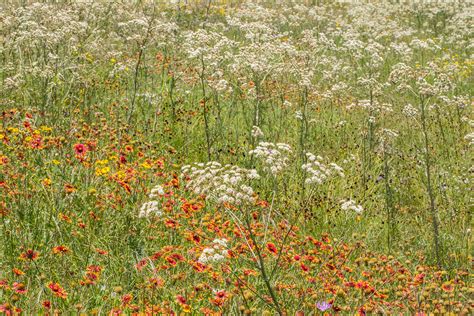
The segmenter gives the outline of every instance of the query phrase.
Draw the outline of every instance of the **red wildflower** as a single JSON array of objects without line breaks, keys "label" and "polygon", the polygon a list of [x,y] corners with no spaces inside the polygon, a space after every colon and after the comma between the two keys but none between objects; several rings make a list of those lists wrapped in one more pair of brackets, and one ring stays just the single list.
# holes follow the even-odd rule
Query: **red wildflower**
[{"label": "red wildflower", "polygon": [[190,311],[190,307],[187,303],[186,305],[186,300],[183,296],[179,295],[177,295],[176,298],[177,303],[181,305],[181,306],[185,312],[189,312]]},{"label": "red wildflower", "polygon": [[215,296],[212,300],[211,298],[211,303],[215,305],[220,307],[223,306],[226,300],[229,296],[225,290],[220,290],[215,292]]},{"label": "red wildflower", "polygon": [[125,307],[127,305],[132,301],[133,297],[131,294],[126,294],[122,296],[122,303]]},{"label": "red wildflower", "polygon": [[175,253],[174,253],[169,256],[178,261],[183,261],[184,259],[184,257],[182,255]]},{"label": "red wildflower", "polygon": [[107,255],[108,253],[107,251],[102,249],[96,248],[95,251],[99,254],[103,255]]},{"label": "red wildflower", "polygon": [[23,275],[26,273],[21,270],[17,268],[13,268],[12,271],[14,274],[18,276]]},{"label": "red wildflower", "polygon": [[148,280],[149,284],[149,288],[159,288],[163,287],[165,281],[159,278],[151,278]]},{"label": "red wildflower", "polygon": [[303,263],[300,264],[301,269],[305,272],[309,271],[309,267],[308,267]]},{"label": "red wildflower", "polygon": [[80,143],[74,145],[74,150],[77,156],[83,156],[87,152],[87,148],[84,144]]},{"label": "red wildflower", "polygon": [[271,243],[267,243],[267,249],[274,254],[277,254],[278,251],[275,245],[276,244]]},{"label": "red wildflower", "polygon": [[114,316],[118,316],[122,315],[122,310],[118,308],[114,308],[110,311],[109,315]]},{"label": "red wildflower", "polygon": [[163,254],[161,252],[157,252],[153,254],[150,258],[151,260],[155,261],[159,259]]},{"label": "red wildflower", "polygon": [[218,298],[224,298],[228,297],[228,295],[226,291],[224,290],[220,290],[216,292],[215,295]]},{"label": "red wildflower", "polygon": [[180,304],[186,304],[186,299],[181,295],[177,295],[176,298],[177,302]]},{"label": "red wildflower", "polygon": [[63,299],[67,298],[67,293],[58,283],[50,282],[48,285],[48,286],[55,296],[59,297]]},{"label": "red wildflower", "polygon": [[168,262],[169,263],[174,266],[177,264],[177,261],[173,258],[170,256],[168,257],[166,257],[166,259]]},{"label": "red wildflower", "polygon": [[242,272],[244,272],[244,275],[249,276],[255,276],[259,274],[254,270],[250,269],[246,269]]},{"label": "red wildflower", "polygon": [[50,309],[51,307],[51,302],[48,300],[46,300],[42,302],[42,306],[46,309]]},{"label": "red wildflower", "polygon": [[135,268],[139,271],[141,271],[148,263],[148,258],[143,258],[145,259],[141,259],[135,266]]},{"label": "red wildflower", "polygon": [[189,233],[187,236],[187,240],[191,241],[198,244],[201,242],[201,238],[198,234],[194,233]]},{"label": "red wildflower", "polygon": [[20,259],[23,260],[35,261],[36,260],[39,258],[39,253],[31,249],[28,249],[27,251],[21,254],[20,255]]},{"label": "red wildflower", "polygon": [[13,289],[16,293],[21,294],[26,294],[27,292],[27,290],[25,284],[16,282],[14,282],[13,285]]},{"label": "red wildflower", "polygon": [[64,191],[68,194],[72,193],[76,191],[76,188],[71,184],[65,184],[64,187]]},{"label": "red wildflower", "polygon": [[0,279],[0,289],[4,288],[7,289],[8,289],[8,283],[6,279]]},{"label": "red wildflower", "polygon": [[446,292],[452,292],[454,291],[454,287],[450,282],[446,282],[442,285],[442,289]]},{"label": "red wildflower", "polygon": [[69,248],[63,245],[60,245],[52,248],[54,249],[52,250],[54,254],[64,254],[68,252],[69,252]]},{"label": "red wildflower", "polygon": [[126,164],[127,162],[127,160],[125,156],[124,155],[120,155],[119,159],[119,163],[122,164]]},{"label": "red wildflower", "polygon": [[191,265],[193,265],[193,269],[198,272],[202,272],[206,269],[206,265],[203,264],[199,262],[195,262]]},{"label": "red wildflower", "polygon": [[100,273],[102,271],[102,267],[101,267],[97,265],[91,265],[87,267],[87,271],[91,272]]},{"label": "red wildflower", "polygon": [[178,224],[175,220],[171,219],[166,219],[165,222],[166,227],[171,228],[175,228],[179,225]]},{"label": "red wildflower", "polygon": [[26,129],[30,129],[31,125],[31,122],[29,120],[25,120],[23,123],[23,125]]},{"label": "red wildflower", "polygon": [[0,305],[0,313],[5,313],[7,315],[12,315],[13,313],[12,309],[9,307],[11,307],[10,304],[6,303]]},{"label": "red wildflower", "polygon": [[419,274],[417,274],[414,279],[415,283],[423,283],[424,279],[426,275],[427,274],[421,273]]}]

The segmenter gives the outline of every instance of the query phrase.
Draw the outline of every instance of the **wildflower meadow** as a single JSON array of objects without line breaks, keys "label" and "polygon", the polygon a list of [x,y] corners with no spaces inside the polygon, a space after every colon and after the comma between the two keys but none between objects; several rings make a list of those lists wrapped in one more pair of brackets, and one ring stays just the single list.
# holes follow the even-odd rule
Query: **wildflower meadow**
[{"label": "wildflower meadow", "polygon": [[219,0],[105,1],[0,1],[0,314],[11,315],[396,315],[474,315],[473,256],[473,153],[474,139],[473,92],[474,6],[472,1],[356,1],[292,0],[225,1]]}]

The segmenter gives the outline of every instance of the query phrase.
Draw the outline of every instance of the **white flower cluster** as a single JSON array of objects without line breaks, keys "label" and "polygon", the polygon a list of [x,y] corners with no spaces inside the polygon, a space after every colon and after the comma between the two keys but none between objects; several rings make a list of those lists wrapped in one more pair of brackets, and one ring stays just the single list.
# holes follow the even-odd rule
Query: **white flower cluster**
[{"label": "white flower cluster", "polygon": [[139,218],[147,218],[153,216],[160,216],[164,213],[160,210],[160,205],[158,201],[156,199],[161,197],[165,195],[165,191],[161,185],[156,185],[156,186],[152,188],[148,197],[153,200],[144,203],[141,207],[140,210],[139,214]]},{"label": "white flower cluster", "polygon": [[329,178],[335,175],[342,177],[344,177],[344,170],[340,166],[335,163],[329,163],[327,166],[324,162],[324,159],[320,156],[316,156],[310,152],[306,153],[308,163],[302,165],[302,169],[309,174],[305,180],[305,184],[321,184],[325,182]]},{"label": "white flower cluster", "polygon": [[295,113],[295,118],[298,120],[303,120],[303,113],[300,111],[298,109]]},{"label": "white flower cluster", "polygon": [[139,214],[139,218],[147,218],[151,216],[161,216],[163,211],[159,210],[159,205],[158,201],[149,201],[147,202],[146,202],[141,206]]},{"label": "white flower cluster", "polygon": [[354,211],[359,214],[363,212],[363,207],[360,205],[356,204],[356,202],[350,199],[346,200],[342,200],[341,203],[341,209],[345,211],[350,210]]},{"label": "white flower cluster", "polygon": [[413,106],[411,104],[407,104],[403,109],[402,111],[405,116],[409,118],[416,118],[418,114],[418,110]]},{"label": "white flower cluster", "polygon": [[243,183],[249,180],[260,179],[256,170],[250,170],[236,166],[228,165],[223,166],[217,162],[210,162],[205,164],[201,163],[195,164],[191,166],[187,165],[182,167],[182,174],[192,179],[187,184],[187,188],[192,190],[195,194],[205,194],[207,199],[211,199],[219,203],[227,203],[236,205],[240,205],[246,203],[253,203],[255,200],[253,188]]},{"label": "white flower cluster", "polygon": [[219,262],[223,261],[227,256],[228,258],[227,241],[224,239],[215,239],[212,243],[212,247],[208,247],[204,249],[203,250],[198,260],[198,262],[205,264],[210,263]]},{"label": "white flower cluster", "polygon": [[474,132],[472,132],[470,133],[466,135],[465,135],[464,139],[468,141],[470,146],[473,146],[474,144]]},{"label": "white flower cluster", "polygon": [[418,90],[420,95],[422,95],[426,97],[436,95],[437,91],[437,89],[431,84],[427,82],[425,78],[421,77],[419,77],[417,81]]},{"label": "white flower cluster", "polygon": [[256,138],[261,137],[265,136],[264,135],[264,134],[261,129],[257,126],[253,126],[252,129],[252,137]]},{"label": "white flower cluster", "polygon": [[398,132],[386,128],[382,128],[381,130],[377,132],[377,134],[380,138],[381,143],[385,144],[385,145],[390,143],[396,138],[399,136]]},{"label": "white flower cluster", "polygon": [[150,200],[151,199],[159,197],[165,195],[165,193],[163,187],[160,185],[156,185],[151,191],[149,195]]},{"label": "white flower cluster", "polygon": [[268,171],[274,176],[275,176],[286,168],[288,164],[289,158],[292,152],[291,148],[288,144],[280,143],[260,142],[258,146],[253,150],[250,151],[249,154],[254,156],[263,161],[264,166],[264,170]]}]

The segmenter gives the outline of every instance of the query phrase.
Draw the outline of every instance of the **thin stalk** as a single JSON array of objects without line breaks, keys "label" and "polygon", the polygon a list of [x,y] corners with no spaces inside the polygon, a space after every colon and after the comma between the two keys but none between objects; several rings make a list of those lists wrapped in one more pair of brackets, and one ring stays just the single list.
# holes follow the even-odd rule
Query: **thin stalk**
[{"label": "thin stalk", "polygon": [[205,66],[203,57],[201,54],[201,64],[202,70],[200,74],[200,79],[202,96],[203,104],[203,114],[205,126],[205,132],[207,147],[207,155],[208,161],[211,161],[211,144],[210,135],[209,124],[208,113],[206,96],[205,81],[204,82]]},{"label": "thin stalk", "polygon": [[252,232],[251,225],[247,214],[245,217],[246,222],[249,235],[252,241],[255,246],[256,253],[258,258],[258,268],[260,271],[263,279],[274,305],[277,312],[279,316],[283,315],[283,313],[280,306],[278,302],[278,299],[270,283],[270,279],[267,274],[265,267],[263,258],[259,247],[257,243],[254,235]]},{"label": "thin stalk", "polygon": [[384,151],[383,155],[384,165],[385,192],[385,205],[387,216],[387,228],[388,226],[387,235],[387,244],[389,253],[391,253],[392,247],[392,235],[394,228],[395,223],[394,220],[393,208],[392,197],[392,193],[389,180],[390,182],[388,159],[386,149],[384,144]]},{"label": "thin stalk", "polygon": [[430,205],[430,211],[432,220],[433,236],[433,241],[434,245],[437,264],[440,269],[441,267],[441,262],[439,240],[439,227],[437,210],[435,204],[435,199],[434,194],[431,183],[431,158],[429,154],[429,142],[427,129],[426,118],[425,99],[420,95],[421,118],[423,135],[424,135],[424,148],[425,168],[427,180],[427,191],[429,199]]}]

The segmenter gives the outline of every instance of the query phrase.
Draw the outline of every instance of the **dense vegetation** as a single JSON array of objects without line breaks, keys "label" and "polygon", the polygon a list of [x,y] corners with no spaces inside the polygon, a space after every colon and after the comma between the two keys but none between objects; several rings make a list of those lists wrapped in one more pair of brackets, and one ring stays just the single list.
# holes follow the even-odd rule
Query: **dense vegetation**
[{"label": "dense vegetation", "polygon": [[398,4],[386,1],[362,4],[316,1],[184,2],[92,2],[0,4],[0,313],[175,314],[246,314],[284,315],[368,313],[473,313],[472,286],[472,147],[474,143],[472,105],[473,7],[467,2]]}]

